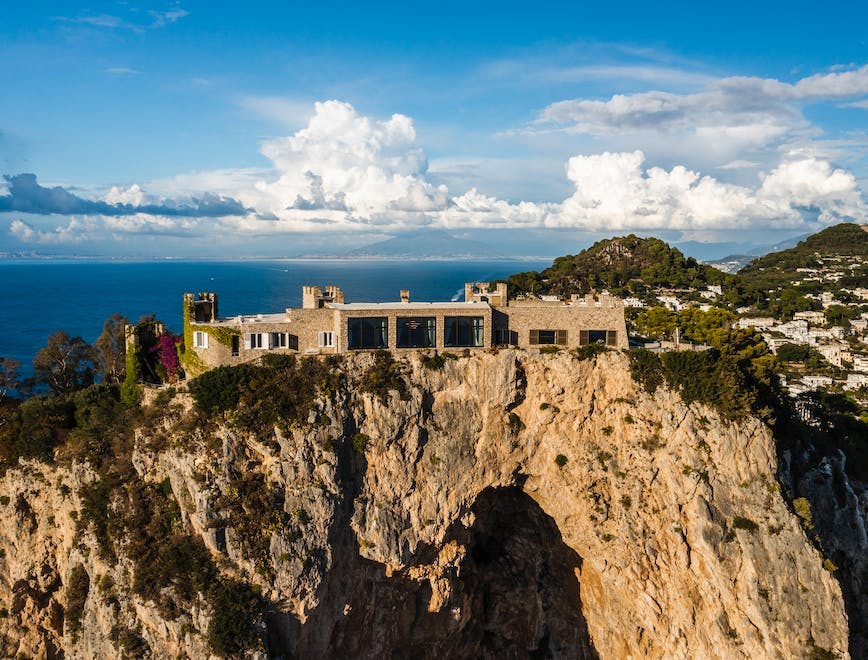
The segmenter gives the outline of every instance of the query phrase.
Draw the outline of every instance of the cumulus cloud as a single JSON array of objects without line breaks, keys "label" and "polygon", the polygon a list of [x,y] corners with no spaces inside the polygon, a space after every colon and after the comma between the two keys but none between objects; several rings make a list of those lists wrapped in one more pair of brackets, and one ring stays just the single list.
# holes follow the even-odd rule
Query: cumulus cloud
[{"label": "cumulus cloud", "polygon": [[862,97],[868,94],[868,65],[857,69],[813,75],[791,84],[772,79],[752,77],[731,77],[715,80],[699,92],[686,94],[657,91],[615,95],[607,100],[577,99],[560,101],[549,105],[541,113],[532,131],[547,126],[556,126],[568,132],[602,136],[649,131],[668,133],[688,131],[706,139],[734,140],[745,146],[769,144],[784,137],[811,128],[800,109],[800,104]]},{"label": "cumulus cloud", "polygon": [[314,112],[307,126],[290,136],[269,140],[262,145],[262,153],[273,161],[278,178],[271,182],[259,182],[256,187],[259,194],[257,208],[284,219],[292,216],[292,210],[337,210],[370,219],[387,212],[431,212],[442,210],[447,205],[447,192],[444,186],[435,187],[426,180],[427,159],[423,150],[416,145],[416,135],[412,119],[396,113],[390,119],[382,121],[360,115],[350,104],[337,101],[315,103]]},{"label": "cumulus cloud", "polygon": [[677,165],[668,171],[658,167],[644,168],[644,155],[640,150],[630,153],[606,153],[570,158],[567,174],[577,191],[561,205],[558,211],[546,217],[546,226],[613,230],[630,229],[675,229],[685,231],[709,229],[772,227],[798,227],[815,220],[825,224],[849,220],[865,221],[866,208],[854,176],[813,157],[785,161],[763,178],[756,188],[727,184]]},{"label": "cumulus cloud", "polygon": [[0,196],[0,212],[14,211],[35,214],[127,216],[141,214],[186,217],[217,217],[245,214],[249,212],[239,201],[214,193],[206,193],[200,197],[183,202],[167,199],[147,203],[139,186],[135,185],[126,191],[114,187],[103,200],[91,200],[78,196],[59,186],[49,188],[41,186],[34,174],[24,173],[13,176],[3,175],[9,192]]},{"label": "cumulus cloud", "polygon": [[[142,186],[113,187],[98,200],[85,199],[64,189],[41,187],[32,174],[6,178],[8,193],[0,196],[0,211],[76,216],[64,226],[46,229],[15,219],[9,230],[21,242],[58,242],[109,236],[273,236],[297,233],[363,232],[380,234],[422,227],[456,230],[490,228],[620,230],[678,230],[696,235],[727,229],[806,228],[847,220],[865,221],[868,213],[855,176],[806,151],[790,151],[751,183],[744,177],[738,186],[681,164],[667,169],[648,165],[643,151],[612,151],[571,157],[566,166],[566,178],[573,190],[562,202],[508,201],[481,192],[477,187],[455,192],[430,182],[426,152],[418,145],[412,119],[398,114],[382,121],[361,115],[348,103],[329,101],[317,104],[307,126],[290,135],[265,141],[261,151],[274,162],[270,170],[226,170],[188,175],[147,185],[169,197],[153,195]],[[829,94],[828,89],[856,83],[837,80],[812,81],[791,94]],[[720,171],[740,170],[755,163],[737,160],[728,162]]]}]

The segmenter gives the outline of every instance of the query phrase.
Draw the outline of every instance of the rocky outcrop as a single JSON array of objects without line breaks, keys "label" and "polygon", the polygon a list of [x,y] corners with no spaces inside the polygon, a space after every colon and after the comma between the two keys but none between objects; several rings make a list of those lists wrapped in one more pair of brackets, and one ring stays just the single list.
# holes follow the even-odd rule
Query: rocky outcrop
[{"label": "rocky outcrop", "polygon": [[[189,428],[190,396],[179,393],[160,422],[140,428],[130,459],[133,478],[155,487],[177,506],[174,526],[205,545],[221,576],[256,586],[263,617],[254,623],[262,642],[246,653],[279,657],[403,657],[720,658],[803,657],[825,652],[849,658],[856,598],[842,595],[842,588],[780,486],[794,492],[768,429],[755,419],[729,424],[701,404],[685,405],[678,395],[662,387],[650,395],[632,381],[626,357],[613,351],[584,361],[565,351],[552,355],[505,350],[449,360],[437,371],[418,354],[402,359],[407,394],[381,397],[359,391],[359,384],[375,359],[366,353],[345,358],[341,386],[318,397],[307,421],[258,437],[232,423],[232,414],[210,425],[208,432]],[[177,581],[162,589],[175,610],[136,593],[137,564],[122,552],[107,557],[91,528],[75,523],[82,509],[81,489],[99,476],[75,459],[50,466],[26,462],[0,478],[0,597],[3,655],[102,657],[129,655],[205,657],[215,652],[208,633],[216,605],[200,594],[184,601]],[[838,500],[813,505],[814,518],[842,528],[862,519],[863,525],[836,549],[842,558],[865,554],[864,499],[841,487],[840,470],[831,464],[826,472],[800,477],[816,494],[838,488]],[[88,580],[71,579],[78,565]]]}]

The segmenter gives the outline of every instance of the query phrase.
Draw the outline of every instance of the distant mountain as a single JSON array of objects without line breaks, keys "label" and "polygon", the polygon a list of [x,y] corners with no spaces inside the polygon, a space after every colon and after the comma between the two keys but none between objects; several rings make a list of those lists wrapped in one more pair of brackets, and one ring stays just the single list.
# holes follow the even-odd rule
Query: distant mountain
[{"label": "distant mountain", "polygon": [[698,287],[710,284],[722,284],[730,277],[714,267],[700,263],[692,257],[687,257],[679,250],[656,238],[642,238],[632,235],[603,240],[577,254],[558,257],[550,267],[540,272],[532,271],[511,275],[508,281],[512,293],[528,292],[563,294],[573,292],[583,292],[593,288],[620,288],[628,284],[661,287]]},{"label": "distant mountain", "polygon": [[493,254],[489,246],[479,242],[457,238],[441,230],[422,230],[400,234],[395,237],[346,252],[346,257],[367,258],[421,259],[479,259],[496,258],[501,255]]},{"label": "distant mountain", "polygon": [[752,261],[756,259],[757,255],[733,254],[719,259],[712,260],[703,262],[712,266],[725,273],[734,274],[743,268]]},{"label": "distant mountain", "polygon": [[[843,223],[828,228],[809,236],[794,247],[780,251],[770,253],[751,262],[737,273],[745,280],[766,286],[772,286],[785,283],[799,278],[798,268],[820,268],[824,257],[846,257],[868,259],[868,226],[850,223]],[[862,266],[852,273],[855,280],[868,276],[868,263],[863,261]]]}]

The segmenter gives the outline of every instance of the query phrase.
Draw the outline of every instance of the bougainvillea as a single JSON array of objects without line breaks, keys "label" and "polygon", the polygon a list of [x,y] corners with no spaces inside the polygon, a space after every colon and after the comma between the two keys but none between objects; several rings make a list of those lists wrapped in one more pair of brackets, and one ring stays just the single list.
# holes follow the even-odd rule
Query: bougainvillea
[{"label": "bougainvillea", "polygon": [[149,350],[156,355],[158,363],[165,371],[168,382],[175,382],[178,378],[179,366],[180,366],[177,348],[177,343],[178,339],[173,335],[169,334],[165,334],[158,337],[155,345]]}]

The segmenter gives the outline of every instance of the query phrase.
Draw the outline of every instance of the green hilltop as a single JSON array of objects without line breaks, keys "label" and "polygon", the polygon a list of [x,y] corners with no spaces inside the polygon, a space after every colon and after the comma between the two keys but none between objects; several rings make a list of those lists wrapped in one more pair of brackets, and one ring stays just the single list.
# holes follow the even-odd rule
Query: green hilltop
[{"label": "green hilltop", "polygon": [[852,263],[854,268],[848,269],[850,273],[838,282],[842,286],[868,286],[868,265],[865,261],[868,257],[868,232],[865,225],[850,223],[842,223],[825,229],[810,236],[795,247],[785,250],[768,254],[753,261],[743,268],[738,274],[745,282],[764,288],[774,288],[786,286],[804,277],[797,269],[818,269],[824,265],[824,259],[846,258]]},{"label": "green hilltop", "polygon": [[585,293],[592,289],[606,288],[614,292],[623,289],[640,293],[647,287],[700,287],[728,282],[734,278],[711,266],[702,264],[657,238],[642,238],[632,234],[627,236],[602,240],[575,255],[568,255],[556,258],[551,266],[540,272],[530,271],[514,274],[507,279],[511,295],[526,293],[565,295],[571,293]]}]

